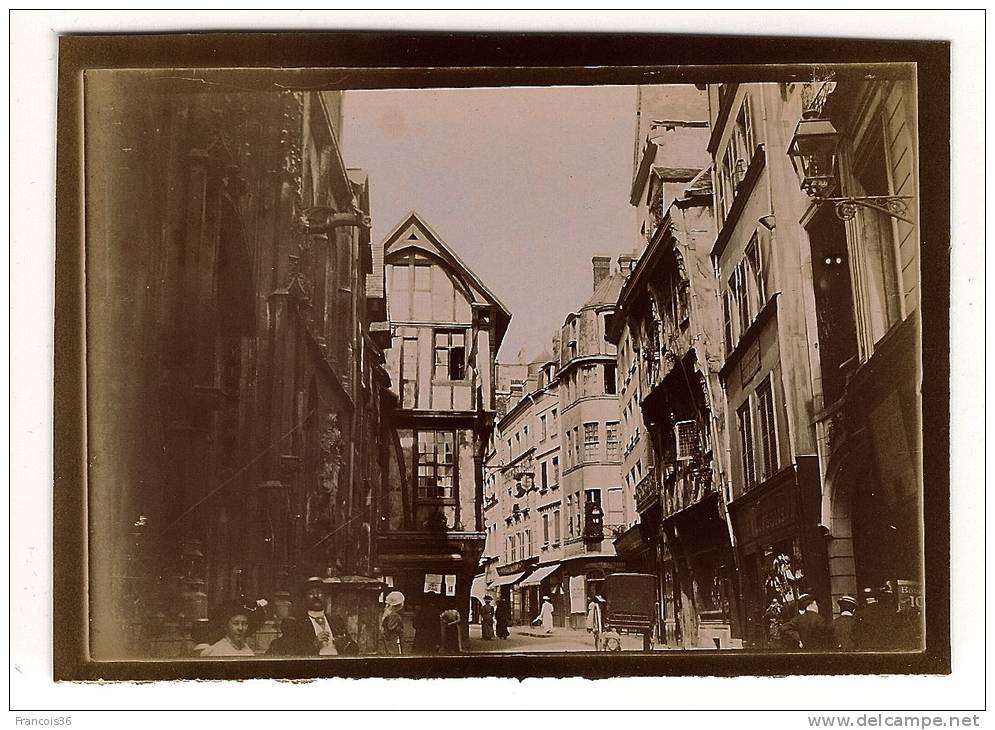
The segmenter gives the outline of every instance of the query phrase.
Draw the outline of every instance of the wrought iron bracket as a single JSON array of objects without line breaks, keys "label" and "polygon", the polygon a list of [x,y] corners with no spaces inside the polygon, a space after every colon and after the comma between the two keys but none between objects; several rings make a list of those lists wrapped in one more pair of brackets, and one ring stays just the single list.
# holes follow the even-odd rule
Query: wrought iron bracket
[{"label": "wrought iron bracket", "polygon": [[828,197],[812,196],[815,201],[823,203],[829,203],[834,206],[837,217],[844,221],[851,220],[856,216],[858,206],[875,210],[914,226],[915,222],[905,215],[908,209],[907,201],[911,200],[913,196],[869,196],[847,197]]}]

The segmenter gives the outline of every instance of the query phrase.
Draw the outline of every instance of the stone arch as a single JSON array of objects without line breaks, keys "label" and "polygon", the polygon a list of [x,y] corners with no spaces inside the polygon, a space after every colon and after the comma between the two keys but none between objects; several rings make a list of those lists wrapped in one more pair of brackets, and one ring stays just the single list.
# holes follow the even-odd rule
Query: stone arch
[{"label": "stone arch", "polygon": [[833,610],[836,610],[836,599],[845,594],[856,596],[858,587],[857,582],[853,529],[853,477],[855,473],[851,458],[837,458],[833,457],[830,461],[823,492],[823,523],[829,530],[827,549],[831,592],[833,599]]}]

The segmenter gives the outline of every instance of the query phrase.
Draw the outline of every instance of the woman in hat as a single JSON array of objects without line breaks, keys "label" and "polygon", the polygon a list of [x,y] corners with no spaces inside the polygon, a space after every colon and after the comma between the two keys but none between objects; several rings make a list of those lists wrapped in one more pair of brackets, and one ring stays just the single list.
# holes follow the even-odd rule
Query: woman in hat
[{"label": "woman in hat", "polygon": [[493,598],[489,595],[484,595],[484,604],[480,610],[481,634],[482,639],[487,640],[494,640],[494,627],[495,607],[493,604]]},{"label": "woman in hat", "polygon": [[402,639],[404,631],[404,623],[401,614],[404,604],[404,595],[398,591],[391,591],[385,598],[385,606],[381,620],[381,631],[384,653],[391,655],[402,655]]},{"label": "woman in hat", "polygon": [[202,651],[200,656],[211,657],[252,657],[256,654],[248,644],[248,639],[259,627],[259,620],[258,607],[252,608],[247,607],[240,602],[233,601],[221,605],[216,609],[214,617],[224,632],[224,636],[219,640]]},{"label": "woman in hat", "polygon": [[550,596],[543,596],[543,602],[538,616],[532,621],[533,625],[541,624],[543,630],[545,634],[552,634],[553,630],[553,605]]}]

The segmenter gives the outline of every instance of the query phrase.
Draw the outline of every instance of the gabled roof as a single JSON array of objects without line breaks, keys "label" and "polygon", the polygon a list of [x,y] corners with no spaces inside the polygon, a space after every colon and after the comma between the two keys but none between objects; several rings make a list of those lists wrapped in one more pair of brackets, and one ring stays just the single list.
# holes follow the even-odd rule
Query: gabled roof
[{"label": "gabled roof", "polygon": [[393,253],[411,247],[418,248],[444,261],[464,283],[473,290],[474,298],[493,306],[496,311],[496,340],[493,351],[497,352],[512,315],[510,311],[500,300],[462,260],[455,252],[425,221],[416,211],[410,211],[388,235],[382,244],[383,260],[386,261]]}]

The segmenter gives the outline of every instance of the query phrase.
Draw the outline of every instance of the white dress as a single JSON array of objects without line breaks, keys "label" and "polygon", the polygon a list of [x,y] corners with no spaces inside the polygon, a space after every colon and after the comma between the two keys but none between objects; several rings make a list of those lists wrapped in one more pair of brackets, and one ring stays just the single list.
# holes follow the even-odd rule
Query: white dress
[{"label": "white dress", "polygon": [[240,648],[236,648],[229,638],[226,636],[201,652],[201,656],[213,656],[217,657],[234,656],[244,656],[251,657],[256,656],[254,652],[247,644]]},{"label": "white dress", "polygon": [[552,633],[553,627],[553,605],[549,602],[543,602],[540,613],[541,624],[543,629],[546,633]]}]

